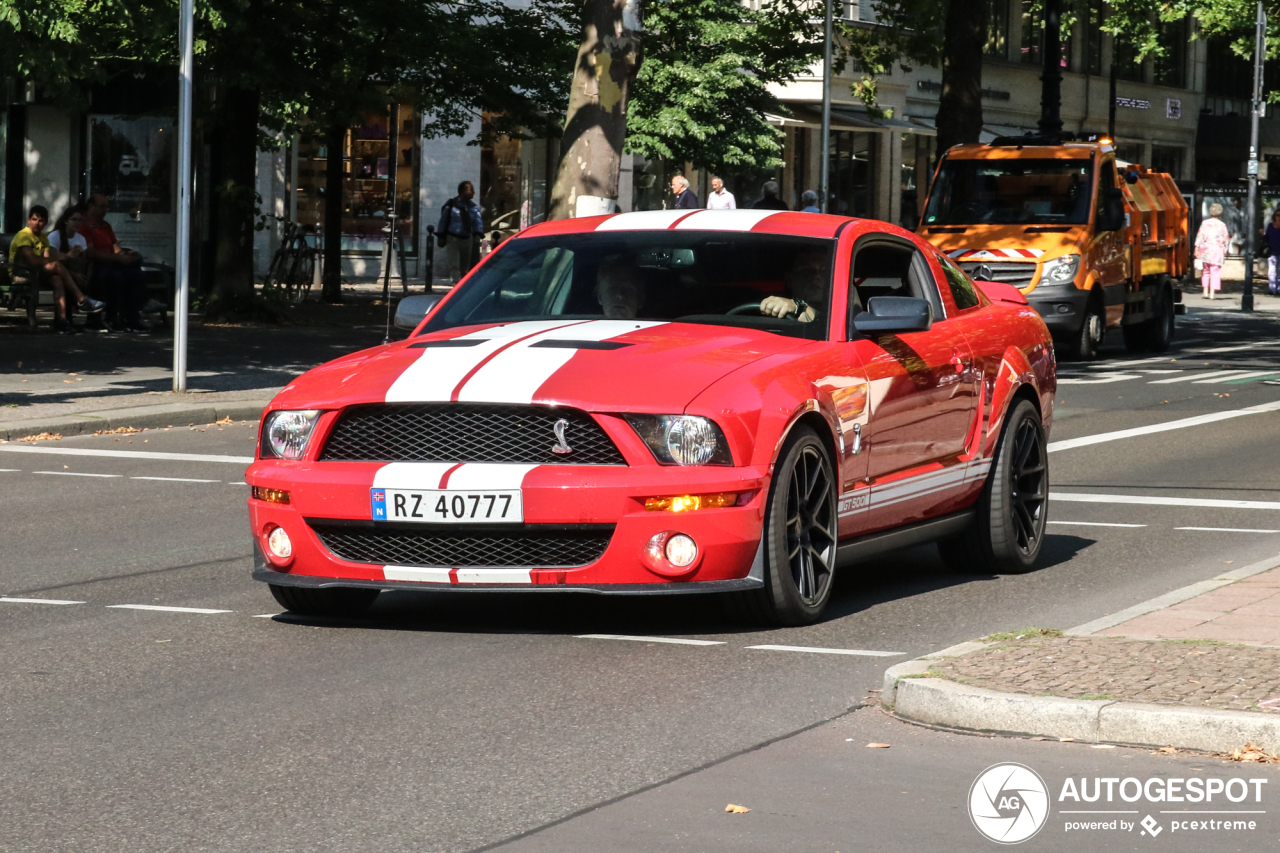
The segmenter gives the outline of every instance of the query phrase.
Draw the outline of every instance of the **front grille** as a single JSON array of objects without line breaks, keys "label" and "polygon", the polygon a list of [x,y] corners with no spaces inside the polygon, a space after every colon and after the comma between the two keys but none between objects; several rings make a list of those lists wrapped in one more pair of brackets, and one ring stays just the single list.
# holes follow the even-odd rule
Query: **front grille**
[{"label": "front grille", "polygon": [[978,268],[984,265],[991,269],[991,280],[1010,284],[1020,288],[1027,288],[1035,278],[1037,263],[1012,262],[965,261],[959,265],[970,277],[976,279]]},{"label": "front grille", "polygon": [[[352,461],[489,462],[500,463],[625,465],[625,461],[609,437],[590,415],[579,410],[534,406],[441,403],[435,404],[375,404],[350,407],[341,415],[326,442],[319,459],[327,461]],[[571,452],[556,454],[552,449],[559,447],[556,423],[565,420],[564,442]]]},{"label": "front grille", "polygon": [[612,524],[583,529],[529,529],[493,531],[457,530],[408,530],[401,528],[372,528],[310,522],[311,527],[328,549],[338,558],[353,562],[383,565],[460,568],[475,567],[510,567],[565,568],[585,566],[600,558],[609,544],[614,528]]}]

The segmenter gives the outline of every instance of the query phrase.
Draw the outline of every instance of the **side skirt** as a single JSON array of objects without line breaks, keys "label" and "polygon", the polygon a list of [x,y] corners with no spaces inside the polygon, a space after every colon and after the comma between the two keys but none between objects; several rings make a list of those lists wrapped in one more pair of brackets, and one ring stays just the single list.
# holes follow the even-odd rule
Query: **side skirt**
[{"label": "side skirt", "polygon": [[838,544],[836,562],[839,567],[889,551],[935,541],[961,532],[974,522],[976,515],[974,508],[886,531],[879,532],[843,541]]}]

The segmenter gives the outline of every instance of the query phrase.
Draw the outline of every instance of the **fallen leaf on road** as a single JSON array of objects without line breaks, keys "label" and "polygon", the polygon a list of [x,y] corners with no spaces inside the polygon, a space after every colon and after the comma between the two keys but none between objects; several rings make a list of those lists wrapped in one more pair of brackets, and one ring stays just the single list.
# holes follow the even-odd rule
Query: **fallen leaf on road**
[{"label": "fallen leaf on road", "polygon": [[1161,753],[1171,755],[1177,754],[1178,750],[1170,744],[1169,746],[1163,747],[1157,750],[1158,753]]},{"label": "fallen leaf on road", "polygon": [[725,809],[725,813],[742,814],[749,812],[749,808],[740,805],[732,804],[728,804]]},{"label": "fallen leaf on road", "polygon": [[1109,744],[1093,744],[1090,748],[1099,749],[1114,749],[1116,746]]},{"label": "fallen leaf on road", "polygon": [[1229,760],[1245,763],[1267,763],[1280,762],[1280,755],[1274,753],[1267,753],[1264,748],[1250,742],[1242,749],[1238,748],[1231,751],[1228,756]]},{"label": "fallen leaf on road", "polygon": [[1059,741],[1064,743],[1069,742],[1074,742],[1074,738],[1066,737],[1062,738],[1059,738]]},{"label": "fallen leaf on road", "polygon": [[37,435],[25,436],[19,439],[21,441],[26,441],[30,442],[50,440],[61,440],[63,435],[55,433],[43,432]]},{"label": "fallen leaf on road", "polygon": [[885,743],[874,742],[866,744],[866,748],[883,749],[891,748],[889,744]]}]

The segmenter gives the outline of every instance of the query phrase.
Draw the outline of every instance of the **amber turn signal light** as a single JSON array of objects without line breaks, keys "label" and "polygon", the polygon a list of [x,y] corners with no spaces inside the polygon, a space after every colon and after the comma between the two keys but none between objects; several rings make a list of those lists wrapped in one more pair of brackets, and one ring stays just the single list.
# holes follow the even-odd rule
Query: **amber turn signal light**
[{"label": "amber turn signal light", "polygon": [[254,486],[252,489],[252,498],[267,502],[279,504],[290,504],[290,493],[286,490],[271,489],[269,488]]},{"label": "amber turn signal light", "polygon": [[667,511],[678,512],[691,511],[706,508],[716,508],[731,507],[737,505],[740,493],[715,493],[702,495],[683,495],[679,496],[646,498],[644,508],[648,511]]}]

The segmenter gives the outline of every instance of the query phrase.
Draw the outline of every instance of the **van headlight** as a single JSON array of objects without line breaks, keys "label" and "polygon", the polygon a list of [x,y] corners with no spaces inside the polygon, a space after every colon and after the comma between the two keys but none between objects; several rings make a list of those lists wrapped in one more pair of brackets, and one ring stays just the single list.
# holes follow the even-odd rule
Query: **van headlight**
[{"label": "van headlight", "polygon": [[625,418],[645,442],[659,463],[687,466],[716,465],[732,465],[733,461],[723,433],[713,421],[704,417],[688,415],[643,415],[627,414]]},{"label": "van headlight", "polygon": [[261,444],[263,455],[289,460],[297,460],[303,457],[321,413],[319,410],[309,410],[295,411],[284,410],[271,413],[264,424]]},{"label": "van headlight", "polygon": [[1080,264],[1081,256],[1077,254],[1068,254],[1045,261],[1042,276],[1042,281],[1046,280],[1058,284],[1070,282],[1075,279]]}]

